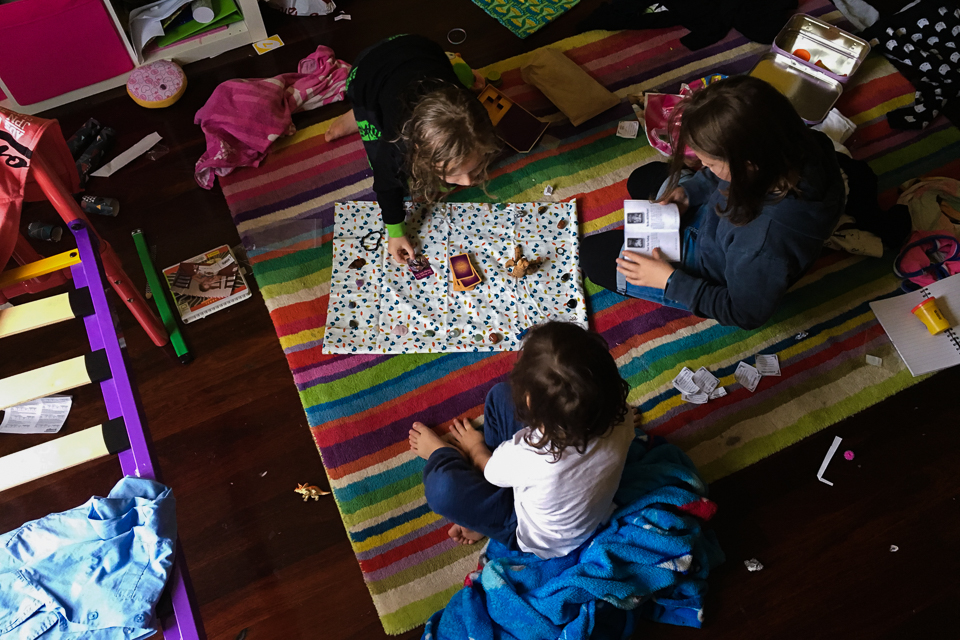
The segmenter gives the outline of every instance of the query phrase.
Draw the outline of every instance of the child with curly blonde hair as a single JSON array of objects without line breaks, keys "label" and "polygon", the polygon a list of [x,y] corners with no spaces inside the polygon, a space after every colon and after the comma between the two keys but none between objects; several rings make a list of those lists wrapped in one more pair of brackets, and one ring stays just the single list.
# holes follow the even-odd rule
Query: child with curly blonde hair
[{"label": "child with curly blonde hair", "polygon": [[405,229],[403,199],[408,193],[414,200],[435,203],[451,185],[467,186],[486,182],[488,166],[502,149],[487,112],[471,91],[482,89],[484,79],[475,73],[457,73],[447,55],[439,45],[421,36],[400,35],[376,44],[361,53],[347,82],[347,96],[354,108],[332,124],[325,137],[331,141],[359,130],[374,176],[373,185],[389,237],[388,251],[395,260],[402,262],[416,254]]}]

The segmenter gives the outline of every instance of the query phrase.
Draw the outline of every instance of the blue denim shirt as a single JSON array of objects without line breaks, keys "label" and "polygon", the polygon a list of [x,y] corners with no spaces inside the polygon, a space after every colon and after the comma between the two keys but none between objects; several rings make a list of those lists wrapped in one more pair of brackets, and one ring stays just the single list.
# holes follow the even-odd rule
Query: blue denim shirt
[{"label": "blue denim shirt", "polygon": [[82,506],[33,521],[0,536],[0,640],[70,639],[99,640],[135,639],[151,636],[159,627],[153,623],[153,609],[160,596],[171,570],[176,536],[175,501],[169,488],[154,481],[128,477],[116,484],[107,498],[94,497]]}]

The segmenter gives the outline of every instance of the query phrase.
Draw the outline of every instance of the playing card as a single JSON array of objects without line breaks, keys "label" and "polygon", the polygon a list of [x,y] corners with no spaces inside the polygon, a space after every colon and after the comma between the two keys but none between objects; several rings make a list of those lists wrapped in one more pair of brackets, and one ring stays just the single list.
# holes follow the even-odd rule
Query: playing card
[{"label": "playing card", "polygon": [[740,362],[734,374],[736,381],[752,392],[754,393],[762,377],[758,370],[752,366],[744,362]]},{"label": "playing card", "polygon": [[407,260],[407,265],[409,269],[414,276],[416,280],[420,280],[435,274],[431,266],[430,266],[428,258],[419,254],[416,258],[411,258]]},{"label": "playing card", "polygon": [[678,374],[673,381],[673,386],[683,394],[693,395],[701,392],[700,387],[693,381],[694,372],[685,366]]},{"label": "playing card", "polygon": [[702,391],[707,394],[712,393],[715,388],[719,385],[719,380],[704,367],[701,367],[693,376],[692,380],[698,387]]},{"label": "playing card", "polygon": [[770,355],[759,354],[755,356],[755,361],[756,367],[762,376],[781,376],[781,373],[778,356],[774,354]]},{"label": "playing card", "polygon": [[699,392],[694,394],[689,394],[681,393],[681,399],[686,402],[696,404],[706,404],[709,398],[708,394],[703,392]]},{"label": "playing card", "polygon": [[727,393],[724,387],[718,387],[712,391],[709,395],[709,400],[714,400],[723,397],[727,395]]}]

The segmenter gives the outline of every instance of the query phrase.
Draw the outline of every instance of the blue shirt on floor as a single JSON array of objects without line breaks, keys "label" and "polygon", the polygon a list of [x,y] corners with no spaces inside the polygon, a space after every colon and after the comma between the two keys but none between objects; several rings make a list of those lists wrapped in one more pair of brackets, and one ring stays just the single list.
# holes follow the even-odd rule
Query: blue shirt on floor
[{"label": "blue shirt on floor", "polygon": [[171,571],[176,537],[175,501],[168,487],[151,480],[127,477],[116,484],[107,498],[93,497],[85,504],[67,511],[46,516],[0,536],[0,640],[49,640],[81,637],[87,640],[132,640],[153,635],[157,628],[153,621],[153,611]]}]

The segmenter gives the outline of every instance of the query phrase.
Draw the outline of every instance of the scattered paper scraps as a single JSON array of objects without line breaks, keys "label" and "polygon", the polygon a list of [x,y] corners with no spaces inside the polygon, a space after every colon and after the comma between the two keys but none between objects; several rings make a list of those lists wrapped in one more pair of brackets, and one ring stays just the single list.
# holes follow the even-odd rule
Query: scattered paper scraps
[{"label": "scattered paper scraps", "polygon": [[552,185],[548,185],[544,188],[544,192],[543,190],[544,195],[549,197],[549,196],[553,195],[554,191],[554,187]]},{"label": "scattered paper scraps", "polygon": [[279,35],[275,35],[266,39],[256,42],[252,45],[255,49],[258,55],[262,55],[285,45]]},{"label": "scattered paper scraps", "polygon": [[866,357],[866,362],[872,366],[881,367],[883,363],[882,358],[868,354]]},{"label": "scattered paper scraps", "polygon": [[694,404],[705,404],[710,400],[720,398],[727,395],[725,389],[719,386],[719,379],[703,366],[694,372],[685,366],[673,381],[673,386],[680,392],[682,401]]},{"label": "scattered paper scraps", "polygon": [[799,341],[804,339],[808,337],[808,333],[804,331],[801,331],[794,336],[795,340]]},{"label": "scattered paper scraps", "polygon": [[700,367],[693,376],[693,381],[701,391],[707,394],[711,394],[719,385],[719,379],[715,377],[712,373],[704,367]]},{"label": "scattered paper scraps", "polygon": [[694,380],[694,372],[685,366],[678,374],[673,381],[673,386],[683,394],[693,395],[701,392],[701,390]]},{"label": "scattered paper scraps", "polygon": [[830,486],[834,486],[832,482],[823,478],[823,475],[839,446],[842,441],[841,437],[836,436],[833,441],[817,473],[817,478],[822,482]]},{"label": "scattered paper scraps", "polygon": [[112,160],[95,171],[90,175],[96,177],[108,177],[137,158],[145,153],[162,139],[159,133],[155,132],[148,135],[131,147],[117,156]]},{"label": "scattered paper scraps", "polygon": [[757,354],[755,357],[756,368],[762,376],[781,376],[781,373],[778,356],[774,354],[769,355],[765,354]]},{"label": "scattered paper scraps", "polygon": [[889,551],[892,553],[899,551],[899,547],[896,545],[890,545]]},{"label": "scattered paper scraps", "polygon": [[629,139],[634,139],[637,137],[639,130],[639,121],[619,121],[616,135],[619,137]]},{"label": "scattered paper scraps", "polygon": [[352,16],[351,15],[344,12],[341,12],[340,14],[334,17],[335,22],[336,21],[345,20],[352,20]]},{"label": "scattered paper scraps", "polygon": [[755,392],[762,377],[759,371],[754,367],[746,363],[741,361],[734,373],[735,380],[751,392]]},{"label": "scattered paper scraps", "polygon": [[762,564],[755,558],[743,561],[748,571],[753,572],[760,571],[764,568]]}]

